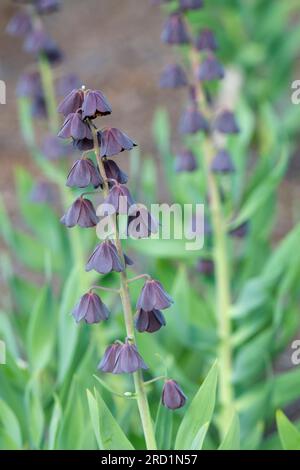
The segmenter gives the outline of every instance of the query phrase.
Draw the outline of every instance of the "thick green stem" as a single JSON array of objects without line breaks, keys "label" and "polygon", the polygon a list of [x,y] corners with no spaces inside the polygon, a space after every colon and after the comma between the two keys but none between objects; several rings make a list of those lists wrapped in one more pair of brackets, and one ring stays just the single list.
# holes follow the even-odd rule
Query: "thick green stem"
[{"label": "thick green stem", "polygon": [[[218,351],[219,375],[219,397],[221,408],[219,423],[220,434],[224,437],[227,431],[234,407],[234,390],[232,384],[232,355],[230,310],[231,304],[230,276],[226,240],[227,234],[218,187],[215,177],[210,170],[211,163],[214,152],[213,140],[208,136],[205,143],[204,160],[208,183],[208,189],[211,202],[211,214],[214,238],[214,256],[216,280],[216,305],[218,325],[219,346]],[[205,101],[200,82],[195,79],[195,89],[197,102],[202,112],[205,107]],[[199,61],[199,53],[194,49],[192,49],[190,60],[195,74]]]},{"label": "thick green stem", "polygon": [[[156,450],[157,448],[152,420],[143,378],[142,371],[140,370],[133,374],[136,396],[146,444],[148,450]],[[127,338],[128,336],[135,344],[135,337],[133,315],[126,271],[126,269],[120,273],[121,280],[120,293],[123,309]],[[103,190],[105,198],[108,194],[109,190],[105,169],[101,158],[97,134],[97,130],[92,127],[95,153],[100,173],[103,179]],[[125,262],[118,227],[116,215],[114,218],[114,231],[116,247],[120,258],[125,266]]]}]

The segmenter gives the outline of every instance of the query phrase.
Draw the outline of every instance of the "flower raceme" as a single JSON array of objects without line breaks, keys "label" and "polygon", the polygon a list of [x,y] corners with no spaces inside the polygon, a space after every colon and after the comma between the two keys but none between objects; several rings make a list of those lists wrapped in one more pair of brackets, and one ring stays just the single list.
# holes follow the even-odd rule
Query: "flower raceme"
[{"label": "flower raceme", "polygon": [[[113,344],[107,347],[98,368],[102,372],[117,374],[128,373],[133,374],[142,369],[148,369],[137,349],[134,332],[154,333],[167,324],[161,311],[171,306],[172,300],[158,280],[153,280],[147,275],[137,276],[131,280],[127,278],[127,268],[134,264],[123,251],[120,238],[118,219],[121,213],[127,217],[128,232],[133,233],[136,238],[144,238],[157,231],[157,224],[143,205],[135,203],[127,186],[128,177],[111,157],[125,151],[130,151],[136,145],[134,141],[118,128],[110,128],[98,129],[94,122],[98,117],[102,118],[111,112],[110,104],[102,92],[83,88],[70,91],[57,109],[65,118],[59,137],[66,139],[71,139],[76,147],[84,152],[81,158],[74,162],[69,172],[66,184],[70,187],[82,188],[93,187],[93,192],[84,193],[76,199],[61,220],[67,227],[81,226],[86,228],[95,226],[103,215],[101,211],[107,207],[105,215],[113,220],[113,234],[108,238],[101,236],[101,240],[87,260],[86,271],[93,270],[100,274],[119,273],[120,279],[120,290],[105,288],[101,286],[93,286],[89,292],[83,295],[71,313],[77,322],[84,321],[89,324],[99,323],[109,318],[109,312],[99,296],[93,292],[96,288],[116,291],[120,296],[124,312],[126,331],[126,340],[124,344],[117,339]],[[140,278],[147,277],[137,302],[137,312],[134,318],[132,312],[128,313],[128,307],[131,311],[131,302],[128,284]],[[95,212],[92,202],[84,195],[96,193],[103,191],[104,200],[100,211]],[[147,396],[140,396],[143,386],[137,388],[137,399],[143,408]],[[140,375],[134,379],[141,382]],[[89,156],[86,156],[86,151],[90,151]],[[181,399],[181,406],[186,402]],[[94,161],[92,152],[96,155]],[[144,427],[145,437],[147,432]],[[150,423],[152,418],[148,417]]]}]

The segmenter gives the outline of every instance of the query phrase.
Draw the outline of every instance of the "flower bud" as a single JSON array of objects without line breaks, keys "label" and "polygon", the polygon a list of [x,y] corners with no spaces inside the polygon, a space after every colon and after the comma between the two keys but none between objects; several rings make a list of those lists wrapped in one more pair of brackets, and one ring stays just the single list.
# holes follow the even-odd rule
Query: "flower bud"
[{"label": "flower bud", "polygon": [[181,389],[176,381],[172,380],[167,380],[164,385],[162,393],[162,404],[166,407],[173,410],[176,409],[183,407],[185,404],[187,399],[185,395]]}]

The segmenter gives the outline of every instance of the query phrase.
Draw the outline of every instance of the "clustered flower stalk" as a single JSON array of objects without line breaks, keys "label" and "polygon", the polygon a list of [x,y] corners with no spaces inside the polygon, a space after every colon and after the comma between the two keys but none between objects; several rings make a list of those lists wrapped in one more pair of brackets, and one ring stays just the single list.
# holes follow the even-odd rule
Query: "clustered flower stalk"
[{"label": "clustered flower stalk", "polygon": [[[86,263],[86,271],[93,270],[101,274],[116,272],[120,274],[120,287],[116,291],[121,298],[126,334],[125,342],[118,340],[108,346],[98,367],[101,372],[116,374],[128,373],[133,374],[136,397],[146,443],[148,449],[156,449],[155,436],[142,371],[148,368],[138,351],[136,342],[135,331],[152,333],[159,330],[166,322],[161,311],[171,306],[172,300],[158,281],[145,274],[128,279],[126,267],[134,264],[123,251],[120,235],[119,215],[125,215],[127,219],[127,230],[130,236],[134,227],[139,229],[134,233],[137,238],[147,237],[155,228],[155,223],[145,207],[135,203],[126,184],[128,177],[111,158],[126,150],[130,151],[136,144],[125,133],[115,128],[98,129],[95,123],[96,118],[105,116],[111,113],[111,106],[101,91],[82,88],[74,90],[66,96],[57,109],[66,117],[58,136],[65,139],[72,139],[74,145],[83,152],[82,157],[73,164],[67,179],[67,185],[71,187],[85,188],[90,185],[94,186],[94,191],[85,192],[74,201],[61,220],[68,227],[80,226],[85,228],[97,226],[99,221],[106,220],[112,227],[112,234],[104,236],[97,229],[97,234],[101,240]],[[109,319],[109,311],[95,291],[105,289],[100,285],[96,285],[83,295],[73,310],[73,316],[77,322],[82,320],[90,324],[97,323]],[[179,386],[174,380],[166,379],[163,389],[162,404],[171,409],[179,408],[184,405],[186,398]],[[129,289],[129,284],[144,278],[145,282],[137,302],[137,312],[134,320]],[[99,190],[105,199],[96,211],[91,200],[85,196],[97,194]],[[95,156],[95,162],[90,156]]]},{"label": "clustered flower stalk", "polygon": [[[177,7],[167,18],[162,35],[162,40],[165,44],[180,46],[186,45],[189,47],[190,71],[190,81],[184,68],[177,64],[168,65],[161,75],[160,84],[161,88],[176,88],[189,86],[189,106],[182,116],[179,125],[179,132],[184,136],[197,135],[201,132],[205,135],[203,164],[207,177],[207,183],[213,235],[214,239],[213,256],[214,262],[208,259],[200,259],[197,266],[198,271],[206,275],[215,271],[217,296],[216,301],[218,324],[219,346],[218,352],[220,369],[219,374],[220,379],[219,394],[221,409],[219,422],[221,435],[225,434],[234,404],[234,392],[232,384],[232,357],[230,309],[231,303],[230,274],[227,245],[227,237],[228,229],[224,212],[222,206],[222,196],[218,182],[218,178],[225,174],[231,174],[235,169],[229,152],[225,147],[227,135],[239,133],[239,129],[232,111],[228,109],[222,109],[216,114],[214,104],[208,84],[223,79],[225,72],[223,67],[215,55],[218,45],[213,32],[208,29],[201,30],[195,38],[190,30],[186,15],[190,10],[202,9],[204,5],[203,0],[179,0]],[[197,162],[192,150],[185,148],[176,156],[175,168],[177,172],[187,171],[191,172],[197,170]],[[239,227],[230,233],[234,236],[240,236],[240,230],[245,227]],[[168,1],[159,0],[154,3],[168,3]]]}]

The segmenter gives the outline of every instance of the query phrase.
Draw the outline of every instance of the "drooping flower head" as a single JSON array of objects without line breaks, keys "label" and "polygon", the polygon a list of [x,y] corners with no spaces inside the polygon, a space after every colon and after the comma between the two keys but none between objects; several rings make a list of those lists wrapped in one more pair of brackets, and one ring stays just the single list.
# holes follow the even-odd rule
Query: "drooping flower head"
[{"label": "drooping flower head", "polygon": [[137,302],[137,309],[142,309],[148,312],[152,311],[154,309],[158,310],[163,309],[170,307],[173,302],[172,298],[165,291],[162,286],[160,282],[156,280],[151,279],[146,281],[143,287]]},{"label": "drooping flower head", "polygon": [[120,184],[117,181],[112,187],[107,197],[103,203],[103,207],[108,206],[114,209],[117,214],[127,214],[130,207],[134,204],[134,200],[128,188],[124,185]]},{"label": "drooping flower head", "polygon": [[227,150],[223,149],[218,151],[218,152],[214,158],[211,165],[211,171],[215,173],[230,173],[234,172],[234,167],[230,154]]},{"label": "drooping flower head", "polygon": [[84,95],[84,99],[83,101],[82,108],[83,118],[87,118],[94,119],[98,116],[104,116],[112,113],[111,107],[106,98],[101,91],[97,90],[96,91],[92,90],[87,90]]},{"label": "drooping flower head", "polygon": [[78,197],[70,207],[65,214],[61,219],[61,222],[65,225],[70,228],[78,225],[84,228],[93,227],[97,225],[98,219],[93,205],[90,200],[83,197]]},{"label": "drooping flower head", "polygon": [[108,179],[115,180],[119,183],[123,185],[127,183],[128,179],[128,177],[126,173],[122,171],[115,161],[110,159],[104,158],[103,163],[105,170],[107,178]]},{"label": "drooping flower head", "polygon": [[155,309],[151,311],[147,311],[140,309],[137,313],[135,317],[135,326],[138,332],[144,332],[153,333],[161,329],[166,323],[164,316],[160,310]]},{"label": "drooping flower head", "polygon": [[176,64],[171,64],[166,66],[161,75],[159,84],[161,88],[170,88],[170,89],[182,87],[187,86],[188,82],[186,74],[184,70],[180,65]]},{"label": "drooping flower head", "polygon": [[215,129],[221,133],[228,134],[236,134],[240,132],[240,130],[233,112],[226,110],[220,113],[217,117],[215,121],[215,126],[214,124]]},{"label": "drooping flower head", "polygon": [[6,28],[6,32],[11,35],[14,36],[23,36],[27,34],[31,31],[32,27],[32,21],[30,16],[27,12],[23,11],[22,11],[13,16],[9,22]]},{"label": "drooping flower head", "polygon": [[180,120],[179,125],[179,130],[181,134],[194,134],[200,131],[208,132],[209,127],[208,123],[202,113],[199,111],[197,106],[193,102],[183,114]]},{"label": "drooping flower head", "polygon": [[134,204],[129,208],[128,215],[129,215],[128,220],[128,235],[134,238],[140,239],[141,238],[145,238],[149,237],[153,233],[157,233],[158,229],[158,225],[147,209],[143,204]]},{"label": "drooping flower head", "polygon": [[162,397],[162,404],[166,407],[173,410],[176,409],[183,407],[185,404],[187,399],[185,395],[181,389],[176,381],[170,379],[166,381],[163,388]]},{"label": "drooping flower head", "polygon": [[84,121],[82,115],[82,110],[77,111],[69,114],[65,120],[61,129],[58,135],[58,137],[66,139],[71,137],[75,140],[81,140],[85,139],[92,140],[93,138],[91,130],[87,122]]},{"label": "drooping flower head", "polygon": [[68,175],[66,186],[73,187],[84,188],[92,184],[96,188],[100,186],[103,182],[98,169],[92,160],[88,158],[82,158],[75,161]]},{"label": "drooping flower head", "polygon": [[110,157],[118,154],[126,150],[128,151],[132,149],[136,144],[123,132],[116,128],[108,128],[101,131],[100,137],[101,141],[101,157]]},{"label": "drooping flower head", "polygon": [[124,271],[124,267],[119,257],[115,244],[110,240],[106,240],[99,244],[98,244],[88,260],[86,267],[86,271],[94,270],[101,274],[107,274],[113,271],[118,272]]},{"label": "drooping flower head", "polygon": [[140,369],[149,369],[138,352],[137,347],[129,341],[127,339],[126,343],[115,343],[107,348],[105,352],[104,356],[102,360],[98,366],[98,369],[104,372],[109,372],[114,374],[131,373],[135,372]]},{"label": "drooping flower head", "polygon": [[210,54],[201,62],[198,68],[197,76],[200,81],[209,81],[223,79],[225,74],[224,69],[222,65],[213,54]]},{"label": "drooping flower head", "polygon": [[167,19],[165,23],[161,37],[162,42],[173,45],[178,45],[189,44],[190,40],[183,17],[177,13],[172,13]]},{"label": "drooping flower head", "polygon": [[197,50],[202,51],[207,50],[212,51],[216,51],[218,47],[216,39],[213,32],[212,31],[208,29],[203,29],[197,36],[195,40],[195,46]]},{"label": "drooping flower head", "polygon": [[84,98],[84,93],[82,89],[73,89],[63,100],[58,107],[58,112],[63,114],[66,118],[67,117],[72,113],[76,113],[82,106]]},{"label": "drooping flower head", "polygon": [[98,323],[105,320],[109,317],[109,311],[102,301],[98,295],[90,291],[82,296],[80,300],[77,305],[73,308],[72,314],[76,321],[79,322],[83,320],[87,323],[90,324]]},{"label": "drooping flower head", "polygon": [[176,155],[175,164],[175,171],[178,172],[192,172],[196,170],[198,165],[197,166],[197,161],[195,156],[192,151],[188,150],[182,150],[181,152]]}]

